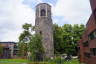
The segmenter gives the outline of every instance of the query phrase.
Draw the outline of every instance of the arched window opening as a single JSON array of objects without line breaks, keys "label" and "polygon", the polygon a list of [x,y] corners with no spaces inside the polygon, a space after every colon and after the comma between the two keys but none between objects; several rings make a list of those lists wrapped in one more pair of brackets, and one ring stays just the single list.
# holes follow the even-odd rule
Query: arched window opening
[{"label": "arched window opening", "polygon": [[46,12],[43,8],[41,11],[41,16],[46,16]]}]

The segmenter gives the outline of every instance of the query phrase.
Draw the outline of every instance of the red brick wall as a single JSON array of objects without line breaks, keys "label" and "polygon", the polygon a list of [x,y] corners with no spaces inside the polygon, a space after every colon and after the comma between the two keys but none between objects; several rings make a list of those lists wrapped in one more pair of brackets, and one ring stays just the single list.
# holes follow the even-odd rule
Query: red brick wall
[{"label": "red brick wall", "polygon": [[82,63],[86,62],[84,60],[84,53],[83,55],[84,51],[83,49],[82,42],[84,40],[80,40],[79,42],[80,50],[80,54],[79,52],[80,58],[80,62]]},{"label": "red brick wall", "polygon": [[[80,52],[81,56],[80,60],[83,64],[85,62],[87,64],[96,64],[96,57],[95,56],[91,56],[90,58],[84,56],[84,52],[89,52],[90,54],[90,48],[96,48],[96,39],[92,40],[89,40],[89,37],[88,37],[90,33],[94,31],[96,29],[96,25],[95,21],[96,23],[93,13],[90,17],[86,26],[86,30],[82,37],[82,41],[80,41],[80,49],[81,47]],[[89,45],[88,47],[83,47],[83,43],[85,42],[88,41]]]},{"label": "red brick wall", "polygon": [[[88,52],[91,53],[90,48],[96,48],[96,39],[90,40],[89,39],[89,34],[95,30],[96,28],[96,21],[94,13],[92,13],[86,25],[86,29],[84,34],[83,34],[82,38],[79,42],[80,50],[80,57],[81,55],[80,60],[82,63],[91,64],[96,64],[96,56],[92,56],[91,54],[90,58],[84,56],[84,52]],[[96,0],[90,0],[92,11],[96,8]],[[83,47],[83,43],[85,42],[88,41],[89,45],[88,47]]]},{"label": "red brick wall", "polygon": [[89,47],[92,48],[96,48],[96,39],[92,40],[91,40],[89,44]]},{"label": "red brick wall", "polygon": [[[96,39],[90,40],[89,41],[89,37],[88,37],[90,33],[94,31],[96,28],[96,23],[94,22],[96,22],[94,18],[94,17],[93,13],[90,17],[90,18],[86,26],[86,30],[82,37],[82,41],[81,39],[79,43],[80,43],[80,57],[81,55],[80,60],[82,63],[91,64],[96,64],[96,56],[92,56],[89,58],[84,56],[85,51],[86,52],[91,53],[90,48],[96,48]],[[88,47],[83,47],[83,43],[85,42],[88,41],[89,45]]]},{"label": "red brick wall", "polygon": [[96,30],[96,21],[94,15],[95,14],[92,14],[89,19],[88,24],[87,22],[86,28],[87,32],[86,30],[87,34],[87,35],[91,33],[95,28]]}]

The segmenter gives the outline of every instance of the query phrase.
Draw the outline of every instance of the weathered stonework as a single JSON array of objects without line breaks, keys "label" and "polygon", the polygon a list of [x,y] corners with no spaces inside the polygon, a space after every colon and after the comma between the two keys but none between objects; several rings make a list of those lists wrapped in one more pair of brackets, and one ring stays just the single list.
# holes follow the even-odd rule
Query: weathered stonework
[{"label": "weathered stonework", "polygon": [[49,4],[45,3],[40,3],[42,4],[38,4],[36,7],[36,17],[35,21],[36,31],[37,34],[41,34],[42,36],[42,40],[45,51],[45,55],[50,58],[50,57],[54,56],[54,51],[53,38],[53,27],[51,15],[51,6]]}]

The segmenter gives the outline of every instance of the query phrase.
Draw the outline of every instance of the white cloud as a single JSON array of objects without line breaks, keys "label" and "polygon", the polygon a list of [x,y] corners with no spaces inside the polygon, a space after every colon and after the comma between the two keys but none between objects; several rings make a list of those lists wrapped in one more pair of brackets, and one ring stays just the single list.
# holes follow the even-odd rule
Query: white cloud
[{"label": "white cloud", "polygon": [[22,24],[26,23],[30,23],[34,25],[35,23],[34,24],[35,20],[35,15],[34,10],[29,7],[28,5],[24,5],[22,2],[24,1],[22,0],[0,0],[1,3],[2,1],[2,4],[0,4],[0,13],[2,13],[0,16],[0,26],[1,30],[0,28],[0,33],[1,37],[0,35],[0,41],[18,41],[18,37],[20,34],[22,30],[22,28],[21,30]]},{"label": "white cloud", "polygon": [[[67,23],[74,24],[81,24],[81,23],[85,24],[87,21],[89,17],[91,12],[90,7],[89,1],[87,0],[58,0],[55,7],[53,9],[53,16],[61,16],[69,22]],[[65,22],[63,21],[62,21],[63,23]],[[60,22],[61,22],[61,21],[60,20]]]},{"label": "white cloud", "polygon": [[[22,31],[21,26],[22,28],[22,24],[26,23],[30,23],[34,25],[35,23],[35,11],[31,8],[29,7],[34,6],[34,8],[36,4],[43,2],[43,0],[26,0],[27,2],[27,4],[22,3],[25,1],[23,0],[0,0],[0,41],[18,41],[18,37]],[[58,23],[59,25],[62,24],[66,23],[75,24],[85,23],[84,24],[87,22],[88,18],[89,17],[91,12],[90,7],[89,1],[87,0],[57,0],[56,6],[55,7],[52,3],[48,3],[52,6],[52,14],[53,14],[52,16],[56,18],[53,18],[53,20],[54,22],[52,23]],[[62,19],[58,18],[55,17],[62,17]],[[33,5],[29,5],[31,4],[33,3]],[[67,21],[69,22],[66,22]]]},{"label": "white cloud", "polygon": [[3,39],[0,41],[13,41],[17,42],[18,41],[18,37],[20,34],[20,29],[19,31],[15,30],[15,31],[10,30],[10,32],[8,29],[7,33],[5,33],[3,34],[1,39]]},{"label": "white cloud", "polygon": [[37,3],[42,3],[44,1],[40,0],[26,0],[29,2],[33,2],[39,4]]}]

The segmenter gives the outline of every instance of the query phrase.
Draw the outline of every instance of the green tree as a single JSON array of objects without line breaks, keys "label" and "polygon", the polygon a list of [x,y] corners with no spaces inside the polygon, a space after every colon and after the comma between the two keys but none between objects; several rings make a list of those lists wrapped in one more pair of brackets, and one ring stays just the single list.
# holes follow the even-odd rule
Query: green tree
[{"label": "green tree", "polygon": [[72,25],[70,24],[66,24],[62,26],[63,34],[63,42],[64,46],[63,44],[62,46],[65,51],[66,52],[62,52],[65,53],[70,54],[71,52],[71,55],[74,51],[73,47],[74,49],[74,47],[72,43]]},{"label": "green tree", "polygon": [[82,23],[81,25],[76,24],[72,26],[74,27],[73,28],[72,31],[73,29],[72,34],[72,38],[73,36],[72,41],[73,45],[74,43],[74,47],[75,49],[74,54],[77,54],[78,49],[77,48],[78,41],[79,41],[81,37],[85,30],[85,27]]},{"label": "green tree", "polygon": [[31,37],[31,33],[32,25],[30,24],[25,23],[22,27],[23,29],[23,33],[21,33],[21,35],[19,37],[19,55],[23,57],[27,55],[28,47],[28,42],[30,42]]},{"label": "green tree", "polygon": [[19,38],[19,55],[23,57],[28,55],[27,54],[29,51],[31,54],[31,56],[29,56],[33,58],[32,59],[30,58],[30,60],[36,61],[43,60],[43,57],[44,53],[43,55],[44,51],[41,39],[42,39],[41,35],[37,34],[39,35],[35,34],[33,34],[35,27],[30,24],[27,24],[27,23],[22,26],[23,28],[23,34],[22,32]]},{"label": "green tree", "polygon": [[74,25],[68,24],[64,24],[63,26],[59,26],[56,24],[52,25],[54,26],[54,43],[55,53],[63,54],[64,53],[71,54],[69,53],[73,54],[77,54],[77,43],[79,39],[80,41],[80,38],[83,33],[85,29],[85,27],[82,23],[81,25],[75,24]]},{"label": "green tree", "polygon": [[41,41],[42,37],[38,34],[39,35],[35,34],[33,36],[32,34],[31,40],[29,44],[29,51],[31,52],[31,56],[33,61],[42,61],[43,59],[44,53],[44,49],[42,43],[42,39]]},{"label": "green tree", "polygon": [[63,43],[62,38],[62,28],[56,24],[54,24],[53,27],[53,33],[54,45],[54,50],[56,54],[61,54],[63,52],[60,52],[65,50],[63,49],[62,51],[62,41]]}]

